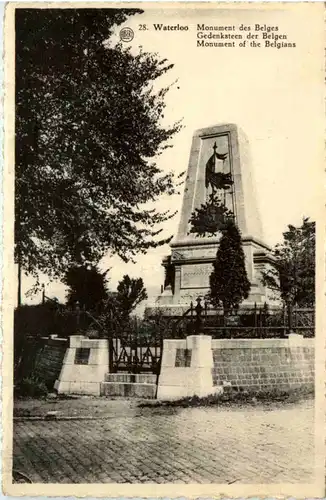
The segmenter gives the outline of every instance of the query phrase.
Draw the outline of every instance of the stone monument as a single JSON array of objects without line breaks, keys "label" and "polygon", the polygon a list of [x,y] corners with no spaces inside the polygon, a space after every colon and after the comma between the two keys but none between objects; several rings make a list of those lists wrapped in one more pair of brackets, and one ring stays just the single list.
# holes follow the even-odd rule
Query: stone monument
[{"label": "stone monument", "polygon": [[[234,219],[241,232],[248,278],[252,284],[249,298],[243,302],[241,307],[253,308],[255,302],[259,306],[264,304],[268,299],[266,290],[260,280],[260,271],[271,263],[270,248],[264,243],[261,223],[256,204],[254,188],[251,177],[248,141],[239,128],[233,124],[214,126],[197,130],[193,137],[187,174],[180,220],[178,231],[171,244],[171,255],[163,259],[162,264],[165,268],[166,279],[163,291],[154,304],[146,310],[151,314],[152,308],[159,308],[167,315],[179,316],[188,309],[191,301],[195,301],[198,296],[203,297],[209,292],[209,277],[213,269],[212,264],[215,258],[220,238],[219,234],[203,237],[191,232],[190,218],[196,208],[208,201],[210,194],[218,192],[224,204],[233,214]],[[219,176],[224,179],[223,190],[219,189]]]}]

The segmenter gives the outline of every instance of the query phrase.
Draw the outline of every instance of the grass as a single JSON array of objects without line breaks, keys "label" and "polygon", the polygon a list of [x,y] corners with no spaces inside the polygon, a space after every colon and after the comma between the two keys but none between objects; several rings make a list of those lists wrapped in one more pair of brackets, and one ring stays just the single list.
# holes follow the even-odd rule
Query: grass
[{"label": "grass", "polygon": [[230,411],[240,409],[262,407],[269,411],[280,408],[287,404],[294,404],[307,401],[314,395],[310,392],[299,390],[285,393],[280,390],[262,394],[247,394],[244,390],[239,394],[230,392],[217,396],[212,395],[205,398],[194,397],[168,402],[153,400],[141,400],[134,398],[111,398],[96,396],[81,396],[73,395],[53,397],[33,398],[27,397],[14,399],[14,417],[45,417],[50,412],[56,411],[59,417],[77,417],[112,418],[123,417],[127,415],[132,417],[141,415],[148,412],[170,414],[186,408],[193,408],[207,407]]},{"label": "grass", "polygon": [[38,399],[39,398],[45,398],[49,391],[45,383],[37,377],[33,375],[32,376],[25,377],[16,385],[14,387],[14,392],[15,396],[34,398]]},{"label": "grass", "polygon": [[214,394],[204,397],[195,396],[182,398],[172,401],[163,401],[143,402],[138,405],[140,407],[160,407],[164,406],[173,407],[180,407],[184,408],[191,407],[215,406],[218,405],[245,404],[254,405],[259,402],[266,403],[283,402],[294,403],[301,400],[302,398],[313,397],[313,390],[310,390],[301,388],[299,389],[291,389],[287,391],[275,389],[270,391],[264,391],[250,392],[243,390],[237,391],[229,389],[222,394]]}]

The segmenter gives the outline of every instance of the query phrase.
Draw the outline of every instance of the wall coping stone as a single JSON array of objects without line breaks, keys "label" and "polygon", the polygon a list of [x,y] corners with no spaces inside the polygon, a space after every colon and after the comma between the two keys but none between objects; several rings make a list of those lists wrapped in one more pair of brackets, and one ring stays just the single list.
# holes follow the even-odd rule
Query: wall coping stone
[{"label": "wall coping stone", "polygon": [[164,339],[164,347],[171,348],[186,348],[187,346],[187,340],[185,339]]},{"label": "wall coping stone", "polygon": [[57,346],[68,345],[68,339],[66,338],[61,338],[57,337],[53,338],[52,336],[48,337],[41,337],[41,339],[44,343],[46,345],[53,346]]},{"label": "wall coping stone", "polygon": [[106,347],[107,347],[108,343],[107,339],[93,339],[85,338],[81,340],[81,347],[89,348],[94,349],[102,349]]},{"label": "wall coping stone", "polygon": [[288,339],[225,339],[212,339],[212,349],[232,349],[273,348],[292,348],[296,346],[301,347],[309,347],[313,348],[315,344],[315,338],[301,338],[296,342],[292,337],[291,341]]}]

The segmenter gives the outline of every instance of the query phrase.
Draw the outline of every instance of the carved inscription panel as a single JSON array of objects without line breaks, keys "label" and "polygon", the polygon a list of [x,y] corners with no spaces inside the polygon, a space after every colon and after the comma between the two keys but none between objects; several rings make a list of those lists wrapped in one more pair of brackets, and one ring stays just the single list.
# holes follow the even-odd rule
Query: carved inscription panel
[{"label": "carved inscription panel", "polygon": [[[182,249],[178,250],[172,250],[172,261],[177,260],[185,260],[195,258],[211,257],[214,259],[216,255],[218,245],[217,243],[211,246],[203,246],[186,248],[182,247]],[[220,235],[214,235],[214,238],[220,237]]]},{"label": "carved inscription panel", "polygon": [[203,264],[185,265],[181,266],[181,288],[205,288],[209,287],[209,277],[212,272],[213,268],[212,263],[201,263]]}]

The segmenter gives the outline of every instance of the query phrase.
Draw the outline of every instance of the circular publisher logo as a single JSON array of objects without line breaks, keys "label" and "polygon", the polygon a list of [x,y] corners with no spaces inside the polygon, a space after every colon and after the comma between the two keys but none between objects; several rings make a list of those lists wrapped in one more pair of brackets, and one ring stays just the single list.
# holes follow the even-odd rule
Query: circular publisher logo
[{"label": "circular publisher logo", "polygon": [[125,27],[120,30],[120,40],[124,42],[129,42],[133,40],[134,36],[134,32],[131,28],[127,27]]}]

